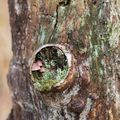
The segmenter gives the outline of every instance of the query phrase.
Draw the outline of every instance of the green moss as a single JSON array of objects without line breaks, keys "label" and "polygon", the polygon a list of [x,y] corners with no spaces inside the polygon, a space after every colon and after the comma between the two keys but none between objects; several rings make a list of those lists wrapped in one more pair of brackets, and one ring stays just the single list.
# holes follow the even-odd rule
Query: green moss
[{"label": "green moss", "polygon": [[65,68],[63,70],[59,69],[57,69],[57,72],[52,72],[47,69],[46,68],[45,74],[44,72],[42,77],[40,76],[39,75],[39,71],[38,73],[36,72],[33,73],[33,77],[35,78],[35,83],[34,84],[35,88],[39,90],[40,91],[50,91],[51,89],[54,85],[62,80],[63,80],[67,73],[68,69],[67,67],[63,67]]},{"label": "green moss", "polygon": [[40,91],[50,91],[51,89],[58,81],[50,79],[48,80],[40,80],[34,83],[35,88],[39,90]]}]

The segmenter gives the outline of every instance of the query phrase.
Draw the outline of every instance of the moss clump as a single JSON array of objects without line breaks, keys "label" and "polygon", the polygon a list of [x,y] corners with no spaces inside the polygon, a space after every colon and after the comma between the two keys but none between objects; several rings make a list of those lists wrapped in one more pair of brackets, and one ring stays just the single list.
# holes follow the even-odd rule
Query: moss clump
[{"label": "moss clump", "polygon": [[45,74],[44,72],[42,78],[40,75],[39,77],[39,72],[37,73],[38,72],[33,73],[34,79],[35,77],[35,81],[34,85],[37,90],[42,91],[50,91],[51,89],[54,85],[62,80],[63,80],[67,73],[68,69],[68,68],[66,65],[63,70],[59,68],[56,72],[54,71],[49,71],[49,69],[46,69]]},{"label": "moss clump", "polygon": [[34,83],[35,88],[41,91],[50,91],[51,89],[57,82],[58,81],[50,79],[48,80],[40,80]]}]

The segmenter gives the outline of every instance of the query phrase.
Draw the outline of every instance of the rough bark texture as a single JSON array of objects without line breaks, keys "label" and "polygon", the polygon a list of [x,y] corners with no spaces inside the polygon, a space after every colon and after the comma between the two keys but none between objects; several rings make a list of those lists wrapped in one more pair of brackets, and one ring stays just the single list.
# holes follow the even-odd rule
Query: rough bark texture
[{"label": "rough bark texture", "polygon": [[39,12],[39,1],[34,1],[18,0],[9,0],[10,21],[11,22],[12,42],[12,46],[13,56],[10,68],[10,70],[8,78],[10,86],[13,92],[13,108],[11,116],[10,114],[10,119],[13,120],[23,120],[27,119],[32,120],[42,120],[44,119],[44,115],[42,115],[41,106],[41,104],[37,94],[35,92],[31,84],[31,80],[29,72],[29,67],[28,62],[31,55],[33,51],[36,41],[38,33],[37,32],[39,28],[39,18],[38,20]]},{"label": "rough bark texture", "polygon": [[[120,15],[120,4],[119,0],[51,0],[9,0],[9,6],[12,35],[13,57],[8,78],[9,84],[13,92],[13,109],[9,120],[76,120],[119,120],[120,116]],[[32,85],[31,78],[29,72],[29,60],[34,50],[43,45],[50,43],[57,43],[67,45],[71,51],[75,58],[77,63],[76,68],[77,75],[74,83],[72,87],[62,92],[58,93],[52,93],[42,94],[36,91]]]}]

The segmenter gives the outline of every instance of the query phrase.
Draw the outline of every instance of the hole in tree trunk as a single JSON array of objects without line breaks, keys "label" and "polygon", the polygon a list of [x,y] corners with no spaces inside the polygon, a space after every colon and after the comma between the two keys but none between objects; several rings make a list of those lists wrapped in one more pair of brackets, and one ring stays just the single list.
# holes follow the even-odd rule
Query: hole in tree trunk
[{"label": "hole in tree trunk", "polygon": [[63,45],[55,44],[47,44],[37,49],[34,54],[31,60],[30,65],[30,71],[33,83],[35,88],[40,91],[43,92],[50,92],[55,91],[57,92],[65,90],[67,88],[69,88],[74,79],[73,80],[75,70],[74,68],[73,57],[69,50],[64,46]]}]

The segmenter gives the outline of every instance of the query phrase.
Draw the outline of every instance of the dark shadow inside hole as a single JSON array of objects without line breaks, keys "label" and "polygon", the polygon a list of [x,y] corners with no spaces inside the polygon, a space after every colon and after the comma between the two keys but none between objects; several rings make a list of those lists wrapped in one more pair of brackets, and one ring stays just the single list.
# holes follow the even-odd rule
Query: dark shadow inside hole
[{"label": "dark shadow inside hole", "polygon": [[68,62],[66,57],[62,50],[55,46],[50,46],[48,47],[42,48],[35,56],[34,61],[31,68],[32,72],[32,74],[35,80],[34,79],[34,84],[37,89],[41,91],[47,91],[51,90],[51,89],[55,84],[61,82],[59,81],[64,80],[67,74],[68,70]]}]

